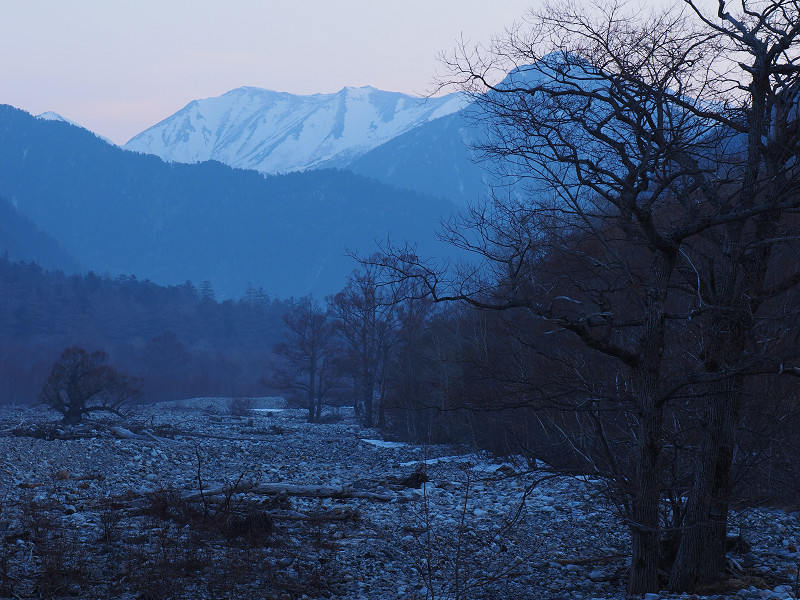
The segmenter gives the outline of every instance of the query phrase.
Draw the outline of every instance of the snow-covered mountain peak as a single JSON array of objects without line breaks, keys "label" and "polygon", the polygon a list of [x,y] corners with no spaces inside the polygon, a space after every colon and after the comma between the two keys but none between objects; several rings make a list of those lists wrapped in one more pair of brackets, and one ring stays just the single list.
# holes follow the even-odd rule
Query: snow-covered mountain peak
[{"label": "snow-covered mountain peak", "polygon": [[89,131],[98,138],[111,145],[117,145],[109,139],[86,128],[72,121],[53,111],[47,111],[34,116],[36,118],[41,120],[50,121],[63,122],[76,127]]},{"label": "snow-covered mountain peak", "polygon": [[37,119],[55,121],[60,121],[69,123],[77,126],[77,124],[65,118],[59,114],[52,111],[47,111],[35,116]]},{"label": "snow-covered mountain peak", "polygon": [[192,101],[175,114],[131,139],[124,148],[157,155],[169,161],[192,163],[215,159],[235,167],[253,169],[268,173],[286,172],[324,166],[341,166],[395,137],[431,120],[460,110],[466,104],[461,96],[454,94],[438,98],[422,98],[365,87],[343,87],[339,92],[327,94],[298,95],[255,87],[240,87],[216,97]]}]

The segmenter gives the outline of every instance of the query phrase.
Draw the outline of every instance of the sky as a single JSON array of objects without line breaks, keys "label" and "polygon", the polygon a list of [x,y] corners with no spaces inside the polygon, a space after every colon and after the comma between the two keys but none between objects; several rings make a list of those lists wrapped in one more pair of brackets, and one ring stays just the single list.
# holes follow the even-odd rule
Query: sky
[{"label": "sky", "polygon": [[432,90],[436,71],[442,69],[436,57],[453,49],[462,37],[474,43],[485,43],[523,17],[536,0],[0,0],[0,104],[9,104],[37,115],[50,110],[120,144],[196,99],[216,96],[243,85],[299,94],[332,93],[344,87],[370,85],[380,89],[422,95]]}]

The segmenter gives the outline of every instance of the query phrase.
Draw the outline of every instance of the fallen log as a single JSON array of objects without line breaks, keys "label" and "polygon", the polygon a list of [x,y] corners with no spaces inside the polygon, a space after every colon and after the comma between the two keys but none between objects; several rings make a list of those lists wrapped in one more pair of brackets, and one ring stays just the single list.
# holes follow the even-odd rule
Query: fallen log
[{"label": "fallen log", "polygon": [[126,428],[121,426],[110,426],[106,428],[113,436],[120,439],[129,440],[150,441],[154,441],[149,437],[141,434],[137,434]]},{"label": "fallen log", "polygon": [[343,521],[355,519],[357,512],[351,509],[345,509],[343,510],[319,511],[305,513],[289,510],[279,510],[267,511],[267,513],[273,520],[312,521]]},{"label": "fallen log", "polygon": [[304,485],[277,483],[270,483],[266,484],[242,484],[233,488],[229,486],[193,493],[185,498],[190,501],[217,495],[236,493],[247,493],[269,495],[285,494],[291,496],[318,498],[347,499],[364,499],[385,502],[393,501],[397,497],[392,494],[383,494],[352,489],[345,486],[326,486]]},{"label": "fallen log", "polygon": [[[288,509],[266,509],[256,504],[232,507],[226,510],[232,516],[246,517],[250,509],[256,510],[259,514],[263,514],[274,520],[319,522],[324,521],[351,521],[358,518],[358,510],[348,507],[338,507],[328,510],[300,511]],[[97,510],[114,510],[121,516],[131,517],[146,514],[151,514],[151,502],[146,498],[118,498],[114,500],[106,500],[90,504],[87,508]],[[216,502],[209,502],[206,514],[208,518],[217,512],[225,500]],[[177,516],[186,515],[179,506],[172,514]],[[170,515],[171,511],[168,506],[164,514]],[[198,510],[197,515],[203,515]]]}]

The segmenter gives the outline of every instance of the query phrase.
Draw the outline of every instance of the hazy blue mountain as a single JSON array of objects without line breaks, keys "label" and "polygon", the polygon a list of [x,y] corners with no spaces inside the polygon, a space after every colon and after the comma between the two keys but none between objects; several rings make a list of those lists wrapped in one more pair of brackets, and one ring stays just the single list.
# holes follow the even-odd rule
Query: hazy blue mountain
[{"label": "hazy blue mountain", "polygon": [[251,169],[270,174],[324,167],[339,167],[385,142],[423,123],[458,111],[464,104],[462,97],[454,94],[438,98],[423,99],[398,93],[382,91],[370,87],[345,88],[334,94],[297,95],[243,86],[218,97],[193,101],[176,113],[134,137],[124,145],[127,149],[156,155],[168,161],[188,163],[216,160],[234,167]]},{"label": "hazy blue mountain", "polygon": [[[490,194],[493,187],[498,194],[525,195],[525,169],[518,170],[506,160],[502,166],[490,161],[478,162],[481,153],[473,149],[497,134],[498,123],[494,118],[491,130],[485,129],[485,116],[478,105],[474,103],[465,106],[457,112],[421,124],[347,163],[346,167],[356,173],[409,189],[450,199],[462,206],[483,200]],[[542,81],[542,65],[521,66],[511,71],[497,87],[511,89],[536,85]]]},{"label": "hazy blue mountain", "polygon": [[56,240],[39,230],[31,220],[18,212],[8,201],[0,196],[0,255],[6,256],[10,261],[18,261],[35,262],[47,269],[63,271],[67,273],[73,273],[80,270],[79,264]]},{"label": "hazy blue mountain", "polygon": [[374,178],[393,185],[453,200],[461,205],[476,201],[485,196],[487,174],[474,159],[469,144],[475,140],[477,134],[474,126],[466,120],[462,111],[420,125],[410,131],[400,135],[348,163],[347,168],[358,174]]},{"label": "hazy blue mountain", "polygon": [[111,274],[130,273],[162,283],[211,280],[219,297],[242,295],[248,283],[279,296],[332,293],[343,287],[345,275],[356,266],[344,249],[369,252],[390,232],[394,240],[416,240],[426,255],[443,256],[453,251],[433,239],[439,220],[455,210],[451,202],[402,190],[348,172],[325,170],[266,177],[254,171],[238,170],[214,161],[198,164],[166,163],[154,156],[129,152],[108,144],[87,131],[62,122],[37,119],[23,111],[7,106],[0,107],[0,192],[47,233],[63,244],[86,268]]}]

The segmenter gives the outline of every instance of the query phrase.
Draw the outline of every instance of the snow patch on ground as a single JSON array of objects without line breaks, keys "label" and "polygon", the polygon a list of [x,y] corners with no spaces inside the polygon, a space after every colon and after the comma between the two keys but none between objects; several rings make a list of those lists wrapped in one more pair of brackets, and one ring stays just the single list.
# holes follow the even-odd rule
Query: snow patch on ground
[{"label": "snow patch on ground", "polygon": [[408,444],[401,442],[397,442],[387,441],[376,439],[361,439],[361,441],[369,445],[380,448],[397,448],[406,447]]},{"label": "snow patch on ground", "polygon": [[448,456],[432,458],[420,461],[412,461],[400,463],[400,466],[407,467],[422,464],[429,466],[434,466],[443,463],[459,463],[472,464],[476,461],[474,456],[468,456],[458,455],[456,456]]}]

